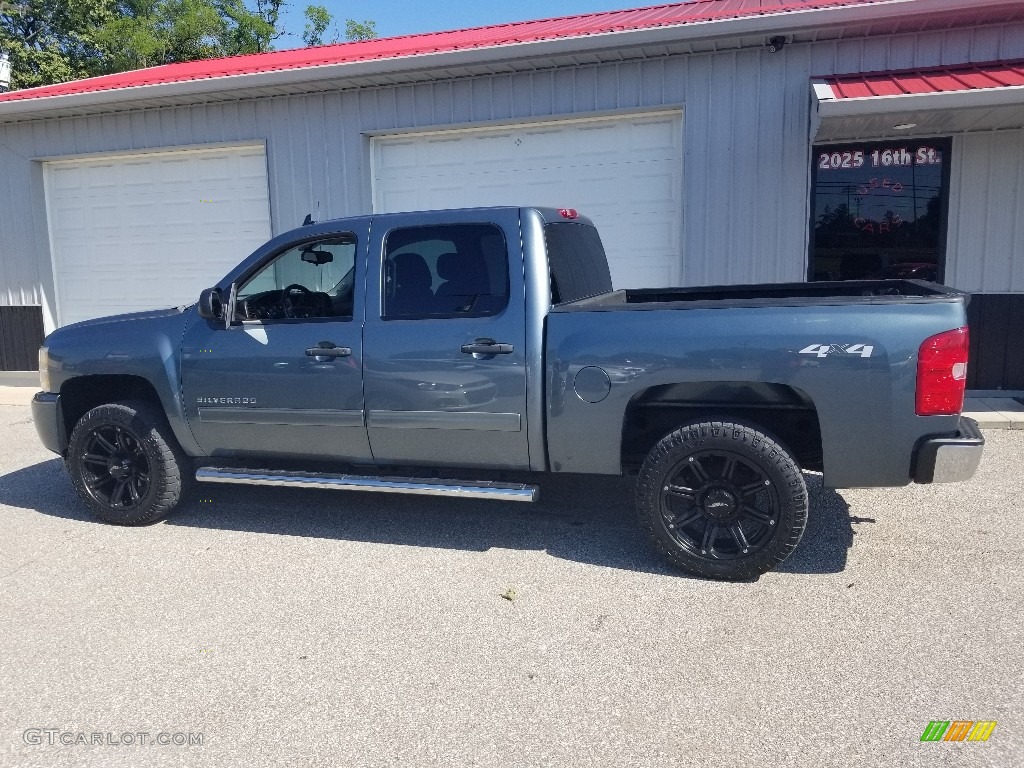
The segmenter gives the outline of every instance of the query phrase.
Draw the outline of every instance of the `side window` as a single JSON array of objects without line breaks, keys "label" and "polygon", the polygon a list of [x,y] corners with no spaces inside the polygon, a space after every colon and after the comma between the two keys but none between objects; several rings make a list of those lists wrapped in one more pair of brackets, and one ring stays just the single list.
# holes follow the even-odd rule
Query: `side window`
[{"label": "side window", "polygon": [[286,250],[264,266],[237,290],[235,315],[237,320],[277,320],[323,318],[351,319],[353,310],[356,237],[348,235],[313,241]]},{"label": "side window", "polygon": [[385,243],[383,286],[383,319],[410,319],[432,317],[476,317],[497,315],[507,306],[509,296],[507,247],[501,230],[492,225],[467,224],[395,229],[388,234]]}]

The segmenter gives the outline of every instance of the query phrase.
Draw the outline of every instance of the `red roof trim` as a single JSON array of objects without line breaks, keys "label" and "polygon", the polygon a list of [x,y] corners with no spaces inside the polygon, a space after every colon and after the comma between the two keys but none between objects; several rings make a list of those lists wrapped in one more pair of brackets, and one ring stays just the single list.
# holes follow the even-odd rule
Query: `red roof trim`
[{"label": "red roof trim", "polygon": [[687,2],[489,26],[460,30],[422,34],[167,65],[0,94],[0,102],[34,99],[285,70],[298,70],[322,66],[418,56],[433,53],[451,52],[610,33],[742,18],[754,16],[775,16],[800,11],[873,4],[881,0],[692,0]]},{"label": "red roof trim", "polygon": [[958,92],[1006,87],[1024,86],[1024,60],[1015,60],[922,69],[833,76],[821,78],[831,89],[836,100],[857,98]]}]

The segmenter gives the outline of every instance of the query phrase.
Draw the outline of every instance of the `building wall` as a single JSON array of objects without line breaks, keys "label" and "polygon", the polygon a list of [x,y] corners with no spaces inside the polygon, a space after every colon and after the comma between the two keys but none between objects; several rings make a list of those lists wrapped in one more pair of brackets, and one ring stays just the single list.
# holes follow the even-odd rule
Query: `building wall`
[{"label": "building wall", "polygon": [[[53,293],[40,164],[35,158],[248,140],[267,140],[272,227],[276,234],[297,225],[311,211],[323,218],[370,212],[370,134],[439,126],[523,120],[665,106],[684,107],[682,274],[685,285],[802,280],[806,274],[810,153],[808,142],[810,76],[1024,57],[1024,24],[792,45],[773,55],[762,48],[594,65],[332,93],[272,98],[0,125],[0,194],[7,210],[0,224],[0,305],[42,305],[46,317]],[[999,226],[978,245],[977,226],[964,212],[979,211],[991,221],[990,205],[1004,208],[1020,184],[1021,140],[1008,134],[960,137],[955,144],[953,184],[971,184],[970,194],[955,198],[960,224],[951,230],[949,254],[954,285],[989,287],[1012,273],[1011,290],[1024,290],[1024,266],[1008,272],[1004,241],[1021,242],[1020,215],[1011,234]],[[1015,154],[1016,173],[993,160],[1005,150]],[[991,157],[987,172],[972,158]]]},{"label": "building wall", "polygon": [[961,136],[954,142],[949,211],[948,250],[946,277],[951,284],[962,290],[980,294],[1024,293],[1024,130],[977,133]]},{"label": "building wall", "polygon": [[1021,344],[1024,339],[1024,130],[971,134],[960,137],[954,143],[949,220],[947,282],[973,294],[968,313],[972,344],[968,382],[969,388],[985,390],[1003,389],[1024,390],[1024,357],[1021,353]]}]

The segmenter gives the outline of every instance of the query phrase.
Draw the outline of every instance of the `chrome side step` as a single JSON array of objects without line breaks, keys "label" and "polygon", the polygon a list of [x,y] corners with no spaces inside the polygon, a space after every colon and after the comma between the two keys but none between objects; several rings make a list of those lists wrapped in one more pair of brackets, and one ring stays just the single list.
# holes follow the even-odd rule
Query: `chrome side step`
[{"label": "chrome side step", "polygon": [[208,467],[200,467],[196,472],[196,481],[205,482],[346,490],[401,493],[462,498],[533,502],[537,499],[539,488],[533,485],[501,483],[486,481],[448,481],[413,478],[342,475],[274,470],[260,470]]}]

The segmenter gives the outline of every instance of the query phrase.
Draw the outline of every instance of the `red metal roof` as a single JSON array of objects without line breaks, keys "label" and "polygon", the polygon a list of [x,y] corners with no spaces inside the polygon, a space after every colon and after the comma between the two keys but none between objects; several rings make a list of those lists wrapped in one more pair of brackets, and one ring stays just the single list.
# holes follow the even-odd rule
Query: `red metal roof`
[{"label": "red metal roof", "polygon": [[1018,60],[922,69],[824,77],[823,81],[830,86],[836,99],[908,95],[965,91],[1013,86],[1024,86],[1024,60]]},{"label": "red metal roof", "polygon": [[800,11],[872,4],[880,0],[693,0],[686,2],[640,8],[512,23],[461,30],[404,36],[167,65],[0,94],[0,101],[23,100],[259,73],[450,52],[591,35],[724,20],[755,16],[771,16]]}]

